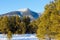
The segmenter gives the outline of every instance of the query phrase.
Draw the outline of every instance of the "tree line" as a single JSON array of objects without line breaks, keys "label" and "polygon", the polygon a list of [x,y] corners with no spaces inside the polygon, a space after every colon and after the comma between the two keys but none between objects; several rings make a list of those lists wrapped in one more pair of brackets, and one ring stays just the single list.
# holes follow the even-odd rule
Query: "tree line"
[{"label": "tree line", "polygon": [[31,19],[29,17],[25,16],[21,18],[22,17],[16,16],[9,16],[11,17],[7,16],[4,16],[0,17],[0,34],[7,34],[7,35],[9,38],[12,37],[12,34],[27,34],[25,33],[30,34],[36,33],[37,27],[37,25],[33,22],[31,22]]}]

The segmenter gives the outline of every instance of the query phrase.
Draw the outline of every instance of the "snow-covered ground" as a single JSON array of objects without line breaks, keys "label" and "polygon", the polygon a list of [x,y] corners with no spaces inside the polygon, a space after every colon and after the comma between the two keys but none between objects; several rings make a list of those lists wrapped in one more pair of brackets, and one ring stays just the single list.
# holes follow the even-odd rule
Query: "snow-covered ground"
[{"label": "snow-covered ground", "polygon": [[[12,35],[12,36],[11,40],[38,40],[38,39],[35,34],[25,34],[17,35],[19,34],[16,34]],[[0,40],[7,40],[7,36],[3,34],[0,34]]]}]

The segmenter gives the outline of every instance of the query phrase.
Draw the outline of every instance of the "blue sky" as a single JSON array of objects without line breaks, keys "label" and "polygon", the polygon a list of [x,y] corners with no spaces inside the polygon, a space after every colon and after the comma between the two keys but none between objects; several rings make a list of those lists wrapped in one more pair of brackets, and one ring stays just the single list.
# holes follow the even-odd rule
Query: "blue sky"
[{"label": "blue sky", "polygon": [[0,0],[0,14],[2,14],[12,11],[14,11],[25,8],[28,8],[36,12],[43,12],[44,10],[44,6],[49,3],[50,3],[51,0]]}]

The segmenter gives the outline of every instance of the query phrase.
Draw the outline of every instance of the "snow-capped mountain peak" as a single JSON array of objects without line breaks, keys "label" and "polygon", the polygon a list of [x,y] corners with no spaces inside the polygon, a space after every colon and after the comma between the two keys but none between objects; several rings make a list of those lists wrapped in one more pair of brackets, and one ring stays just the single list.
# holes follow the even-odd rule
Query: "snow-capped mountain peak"
[{"label": "snow-capped mountain peak", "polygon": [[24,9],[20,9],[17,11],[25,12],[31,10],[28,8],[22,8]]},{"label": "snow-capped mountain peak", "polygon": [[28,8],[23,8],[25,9],[19,9],[21,10],[9,12],[2,15],[0,16],[13,16],[17,15],[21,17],[25,16],[29,16],[32,20],[33,18],[33,20],[38,18],[39,17],[38,13],[37,13],[33,11]]}]

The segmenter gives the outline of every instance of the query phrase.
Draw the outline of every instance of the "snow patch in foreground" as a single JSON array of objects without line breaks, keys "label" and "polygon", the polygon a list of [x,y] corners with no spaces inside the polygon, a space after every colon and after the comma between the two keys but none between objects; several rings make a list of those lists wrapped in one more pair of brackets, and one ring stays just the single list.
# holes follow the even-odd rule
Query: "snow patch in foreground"
[{"label": "snow patch in foreground", "polygon": [[[38,39],[35,34],[21,34],[23,35],[14,34],[11,39],[12,40],[38,40]],[[1,34],[0,35],[0,40],[7,40],[7,35]]]}]

